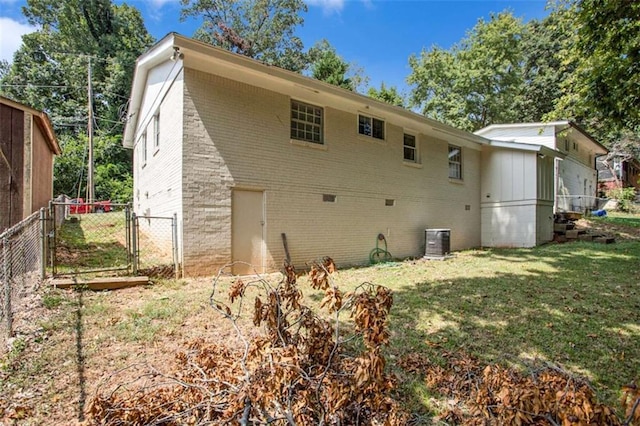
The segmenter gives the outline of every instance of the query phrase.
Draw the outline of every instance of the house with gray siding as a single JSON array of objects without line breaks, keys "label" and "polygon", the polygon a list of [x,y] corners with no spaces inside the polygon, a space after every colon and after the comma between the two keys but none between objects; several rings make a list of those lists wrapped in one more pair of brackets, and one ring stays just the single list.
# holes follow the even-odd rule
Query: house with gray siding
[{"label": "house with gray siding", "polygon": [[[539,183],[552,181],[552,168],[542,160],[553,162],[556,154],[553,149],[495,142],[388,104],[172,33],[165,37],[137,60],[123,144],[134,153],[134,211],[141,216],[178,216],[178,253],[185,276],[214,274],[222,266],[237,261],[233,271],[240,274],[278,270],[286,256],[283,235],[293,264],[303,268],[308,261],[330,255],[340,266],[366,263],[380,233],[385,236],[388,251],[396,258],[421,257],[425,252],[425,228],[450,229],[450,249],[459,250],[483,245],[481,206],[486,192],[496,194],[492,183],[483,181],[484,162],[496,159],[482,152],[523,152],[532,162],[534,177],[521,184],[532,185],[536,197]],[[500,195],[502,203],[521,194],[505,191]],[[534,245],[545,239],[534,235],[525,242]]]}]

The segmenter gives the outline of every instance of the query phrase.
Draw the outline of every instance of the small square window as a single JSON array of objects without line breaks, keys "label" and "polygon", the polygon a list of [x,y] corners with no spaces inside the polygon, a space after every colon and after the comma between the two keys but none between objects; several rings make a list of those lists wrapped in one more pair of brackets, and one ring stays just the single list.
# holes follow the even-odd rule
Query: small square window
[{"label": "small square window", "polygon": [[449,178],[453,179],[462,180],[462,148],[454,145],[449,145],[448,149],[449,171]]},{"label": "small square window", "polygon": [[385,206],[395,206],[395,200],[393,199],[386,199],[385,202]]},{"label": "small square window", "polygon": [[337,198],[336,195],[332,194],[323,194],[323,202],[328,202],[335,203]]},{"label": "small square window", "polygon": [[359,114],[358,119],[358,133],[362,135],[367,136],[378,139],[384,140],[385,122],[382,120],[375,118]]},{"label": "small square window", "polygon": [[417,150],[416,139],[414,135],[404,134],[404,144],[403,142],[404,157],[403,157],[405,161],[416,162],[418,161]]}]

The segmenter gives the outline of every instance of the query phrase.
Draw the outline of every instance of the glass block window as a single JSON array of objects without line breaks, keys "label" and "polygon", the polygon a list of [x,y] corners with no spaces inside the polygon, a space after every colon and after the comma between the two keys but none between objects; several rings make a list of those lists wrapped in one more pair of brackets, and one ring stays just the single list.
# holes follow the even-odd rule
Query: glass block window
[{"label": "glass block window", "polygon": [[449,171],[449,178],[454,179],[462,180],[462,150],[459,146],[449,145],[448,149]]},{"label": "glass block window", "polygon": [[404,141],[403,145],[404,153],[404,157],[403,157],[405,161],[414,162],[418,161],[416,141],[416,137],[414,135],[404,134]]},{"label": "glass block window", "polygon": [[319,107],[297,101],[291,100],[291,138],[294,139],[319,144],[323,144],[323,109]]},{"label": "glass block window", "polygon": [[359,114],[359,118],[358,129],[359,134],[371,137],[378,139],[384,140],[384,132],[385,122],[379,119]]}]

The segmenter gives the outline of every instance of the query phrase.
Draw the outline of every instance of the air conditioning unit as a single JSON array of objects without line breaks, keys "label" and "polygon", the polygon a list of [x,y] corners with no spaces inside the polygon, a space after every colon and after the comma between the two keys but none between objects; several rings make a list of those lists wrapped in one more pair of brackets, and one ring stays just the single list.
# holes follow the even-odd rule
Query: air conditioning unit
[{"label": "air conditioning unit", "polygon": [[450,252],[450,229],[426,229],[425,232],[425,258],[430,259],[444,259]]}]

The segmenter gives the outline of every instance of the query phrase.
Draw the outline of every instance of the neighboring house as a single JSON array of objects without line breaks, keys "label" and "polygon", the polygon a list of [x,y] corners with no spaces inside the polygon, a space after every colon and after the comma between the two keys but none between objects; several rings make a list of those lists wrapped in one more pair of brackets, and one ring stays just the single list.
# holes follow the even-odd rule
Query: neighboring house
[{"label": "neighboring house", "polygon": [[46,114],[22,104],[0,96],[0,232],[17,223],[42,207],[46,207],[53,196],[53,168],[54,156],[61,154],[50,120]]},{"label": "neighboring house", "polygon": [[[640,189],[640,161],[634,158],[625,158],[621,156],[614,157],[607,160],[606,156],[598,156],[596,163],[598,174],[598,185],[601,196],[605,196],[607,191],[613,189],[623,187],[633,187],[637,190]],[[609,164],[605,164],[606,160]]]},{"label": "neighboring house", "polygon": [[[178,249],[185,276],[212,274],[231,261],[247,262],[233,267],[236,273],[257,272],[278,270],[286,256],[282,238],[285,234],[293,264],[300,267],[321,256],[331,256],[340,265],[366,263],[380,233],[386,237],[388,251],[395,257],[421,257],[425,252],[425,228],[449,228],[451,250],[479,247],[484,241],[481,212],[485,192],[494,190],[494,178],[485,179],[483,161],[493,162],[495,152],[521,153],[536,178],[520,184],[537,193],[539,182],[553,181],[553,149],[492,142],[480,136],[465,132],[403,109],[349,91],[241,56],[176,34],[169,34],[137,60],[123,145],[134,150],[134,209],[137,215],[178,217]],[[553,232],[538,235],[534,232],[513,245],[526,246],[551,239]],[[522,190],[509,193],[506,189],[500,196],[506,202],[521,199]],[[549,219],[545,219],[545,229],[552,225]],[[487,241],[504,241],[488,236]]]},{"label": "neighboring house", "polygon": [[557,122],[539,123],[493,124],[474,133],[493,140],[527,144],[541,145],[561,152],[565,157],[556,159],[555,172],[555,211],[584,211],[595,208],[598,184],[598,178],[596,168],[596,157],[608,153],[607,149],[576,124],[570,121],[555,121]]}]

